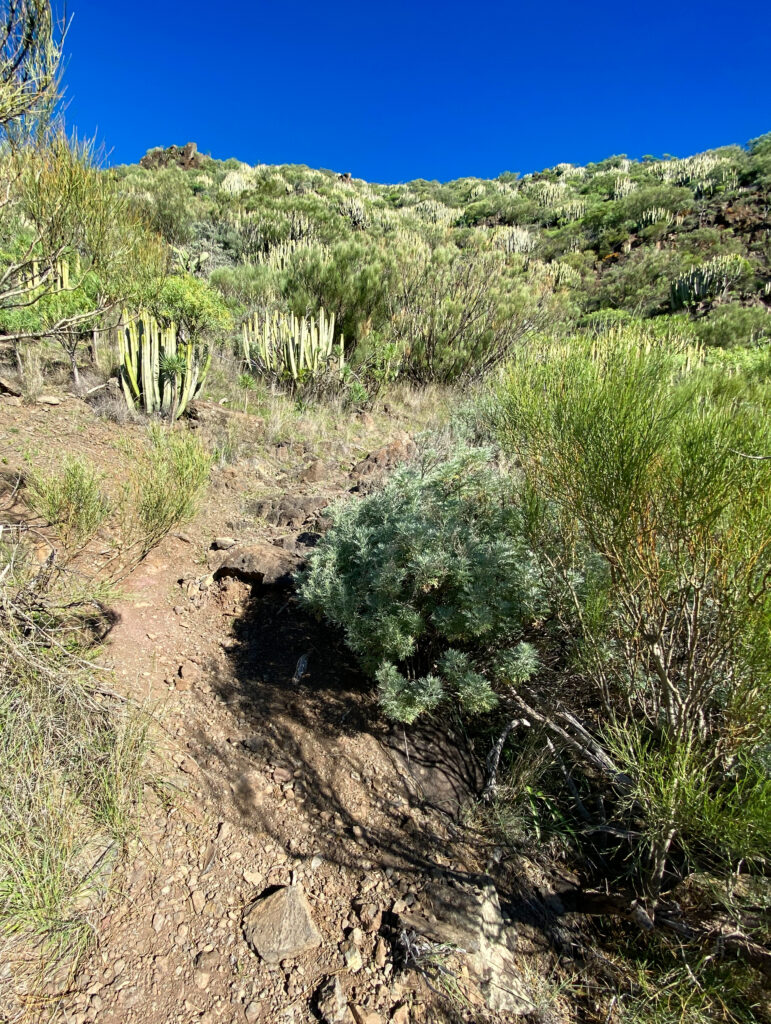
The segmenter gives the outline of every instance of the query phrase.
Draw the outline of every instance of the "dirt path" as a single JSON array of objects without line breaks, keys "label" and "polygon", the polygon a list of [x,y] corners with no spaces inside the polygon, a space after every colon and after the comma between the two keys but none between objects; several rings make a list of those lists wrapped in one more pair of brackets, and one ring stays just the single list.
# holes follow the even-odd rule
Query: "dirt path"
[{"label": "dirt path", "polygon": [[[473,780],[465,778],[462,760],[447,758],[453,770],[437,770],[443,751],[427,736],[423,753],[412,737],[385,724],[346,651],[326,627],[303,616],[289,587],[258,587],[229,576],[214,582],[209,572],[218,555],[203,556],[213,536],[236,533],[239,545],[274,541],[293,552],[314,523],[314,509],[357,481],[317,460],[287,476],[286,484],[261,501],[262,521],[243,516],[245,467],[218,469],[209,505],[189,531],[168,537],[125,582],[104,662],[113,668],[120,688],[146,704],[161,723],[154,731],[159,763],[170,765],[161,784],[147,791],[143,843],[117,883],[127,894],[101,922],[98,948],[78,976],[66,1017],[76,1023],[318,1021],[317,992],[325,981],[341,1003],[328,1019],[377,1022],[425,1020],[426,994],[413,975],[395,976],[392,936],[383,922],[416,904],[425,882],[446,872],[472,878],[482,865],[452,817]],[[244,918],[251,904],[277,887],[302,886],[322,943],[305,954],[274,965],[257,956],[244,937]],[[359,474],[367,480],[394,459],[381,451]]]},{"label": "dirt path", "polygon": [[[141,842],[114,878],[116,898],[97,926],[97,945],[66,992],[52,1001],[72,1024],[161,1024],[324,1021],[373,1024],[463,1020],[511,1020],[532,1007],[514,982],[506,1000],[483,995],[500,1013],[483,1012],[482,991],[461,962],[453,967],[453,998],[439,997],[417,970],[404,970],[402,933],[412,914],[423,913],[423,931],[435,928],[438,946],[483,942],[484,917],[502,924],[497,897],[487,897],[490,845],[459,824],[458,813],[481,781],[461,738],[443,725],[406,731],[384,722],[372,693],[336,634],[301,612],[290,585],[263,585],[242,573],[212,573],[227,554],[211,550],[215,538],[239,551],[296,563],[312,543],[326,504],[352,489],[363,492],[410,451],[411,441],[396,428],[386,446],[366,423],[358,444],[280,442],[214,471],[210,493],[194,524],[166,538],[125,581],[102,662],[114,670],[116,688],[143,704],[151,715],[157,783],[146,788]],[[312,940],[305,950],[279,959],[257,954],[249,922],[271,892],[301,892]],[[113,432],[78,406],[68,412],[38,410],[24,429],[32,436],[66,437],[68,446],[111,469]],[[465,901],[475,922],[458,921],[457,909]],[[483,965],[498,956],[478,948]]]}]

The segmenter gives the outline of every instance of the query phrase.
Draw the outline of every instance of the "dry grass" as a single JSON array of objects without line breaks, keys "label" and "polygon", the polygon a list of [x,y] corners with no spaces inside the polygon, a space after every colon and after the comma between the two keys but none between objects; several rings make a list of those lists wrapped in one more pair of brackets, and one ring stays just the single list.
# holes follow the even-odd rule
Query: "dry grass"
[{"label": "dry grass", "polygon": [[101,902],[109,886],[112,867],[137,824],[145,772],[147,723],[140,710],[116,695],[92,662],[94,648],[88,637],[94,626],[94,599],[74,598],[66,574],[59,571],[52,557],[42,568],[35,566],[17,543],[0,550],[0,943],[0,958],[9,968],[0,975],[0,999],[10,1020],[15,998],[31,998],[53,969],[72,970],[92,938]]}]

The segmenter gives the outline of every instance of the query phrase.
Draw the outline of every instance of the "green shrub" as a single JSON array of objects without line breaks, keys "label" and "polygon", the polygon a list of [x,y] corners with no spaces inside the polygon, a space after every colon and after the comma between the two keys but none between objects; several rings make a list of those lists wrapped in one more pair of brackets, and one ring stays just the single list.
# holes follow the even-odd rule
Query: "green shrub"
[{"label": "green shrub", "polygon": [[426,455],[421,463],[399,469],[378,494],[337,506],[332,513],[334,525],[314,551],[300,590],[305,605],[343,628],[348,643],[372,678],[377,680],[384,709],[389,716],[409,723],[452,694],[469,713],[487,711],[496,704],[494,685],[499,677],[512,672],[527,679],[537,667],[531,646],[523,642],[525,627],[542,612],[543,601],[533,560],[522,539],[519,514],[510,501],[506,485],[491,462],[489,450],[461,449],[446,461]]},{"label": "green shrub", "polygon": [[449,383],[465,377],[480,375],[502,361],[514,343],[545,322],[547,305],[553,283],[536,280],[522,271],[522,265],[511,265],[500,250],[477,253],[447,246],[430,251],[417,252],[401,269],[401,280],[393,298],[393,308],[389,326],[390,336],[402,354],[402,370],[416,381]]},{"label": "green shrub", "polygon": [[111,505],[101,488],[100,476],[80,459],[66,459],[61,471],[52,473],[32,472],[28,475],[25,499],[30,508],[56,528],[66,549],[73,551],[82,547],[92,538],[111,512]]},{"label": "green shrub", "polygon": [[112,884],[112,870],[124,844],[137,827],[143,789],[149,778],[145,769],[147,723],[133,704],[113,698],[103,676],[89,666],[92,651],[86,633],[76,628],[79,621],[93,623],[98,602],[91,593],[74,599],[69,575],[22,565],[18,550],[0,550],[0,958],[19,975],[28,970],[27,984],[34,986],[65,958],[67,968],[94,938],[94,917]]},{"label": "green shrub", "polygon": [[128,552],[136,552],[141,559],[175,527],[189,521],[194,516],[209,477],[211,459],[196,436],[189,433],[176,433],[157,425],[150,427],[147,444],[141,449],[131,453],[133,463],[122,504],[124,548]]},{"label": "green shrub", "polygon": [[520,708],[548,725],[561,747],[628,796],[627,806],[649,851],[648,885],[656,893],[672,847],[684,854],[723,831],[727,842],[713,845],[713,857],[721,847],[729,861],[756,856],[764,843],[771,844],[768,816],[755,817],[755,838],[739,823],[767,797],[767,783],[760,768],[769,725],[771,601],[771,477],[768,393],[744,378],[738,363],[728,389],[696,350],[659,341],[653,333],[636,326],[518,353],[501,394],[500,430],[504,445],[521,466],[525,485],[532,497],[531,537],[555,588],[571,598],[575,615],[569,629],[574,660],[587,688],[585,699],[603,709],[595,721],[563,718],[576,712],[553,695],[516,692]]},{"label": "green shrub", "polygon": [[705,319],[697,321],[696,332],[698,339],[710,347],[729,348],[740,346],[750,347],[771,340],[771,313],[763,306],[743,306],[738,303],[729,303],[715,307]]}]

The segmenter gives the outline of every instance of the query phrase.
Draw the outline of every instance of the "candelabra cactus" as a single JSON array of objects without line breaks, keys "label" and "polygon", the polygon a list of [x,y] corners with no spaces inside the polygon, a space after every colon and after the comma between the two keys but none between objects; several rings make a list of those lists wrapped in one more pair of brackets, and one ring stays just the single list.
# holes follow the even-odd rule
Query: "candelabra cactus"
[{"label": "candelabra cactus", "polygon": [[190,402],[201,390],[210,364],[211,355],[208,348],[190,341],[180,341],[175,323],[164,328],[152,317],[146,314],[132,318],[124,312],[124,325],[118,332],[122,387],[129,407],[134,408],[140,403],[147,414],[163,414],[174,420],[181,416]]},{"label": "candelabra cactus", "polygon": [[749,267],[748,261],[735,253],[718,256],[681,274],[670,285],[671,303],[674,309],[680,309],[715,297],[727,291],[731,284],[735,283]]},{"label": "candelabra cactus", "polygon": [[256,314],[243,324],[242,333],[243,356],[246,363],[260,372],[291,380],[296,383],[308,376],[312,377],[331,369],[341,374],[344,368],[344,340],[342,336],[337,344],[334,343],[335,316],[320,309],[317,317],[303,317],[275,312],[270,316],[260,317]]}]

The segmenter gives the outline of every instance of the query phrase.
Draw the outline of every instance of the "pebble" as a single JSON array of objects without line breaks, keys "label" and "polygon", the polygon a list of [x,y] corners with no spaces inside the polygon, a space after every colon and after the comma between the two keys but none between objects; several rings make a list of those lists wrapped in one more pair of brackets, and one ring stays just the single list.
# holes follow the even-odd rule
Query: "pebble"
[{"label": "pebble", "polygon": [[352,941],[345,941],[340,948],[343,954],[346,966],[352,973],[356,973],[362,969],[363,963],[361,952],[357,946]]},{"label": "pebble", "polygon": [[194,983],[199,989],[204,990],[209,986],[211,975],[207,972],[209,971],[197,970],[194,973]]}]

